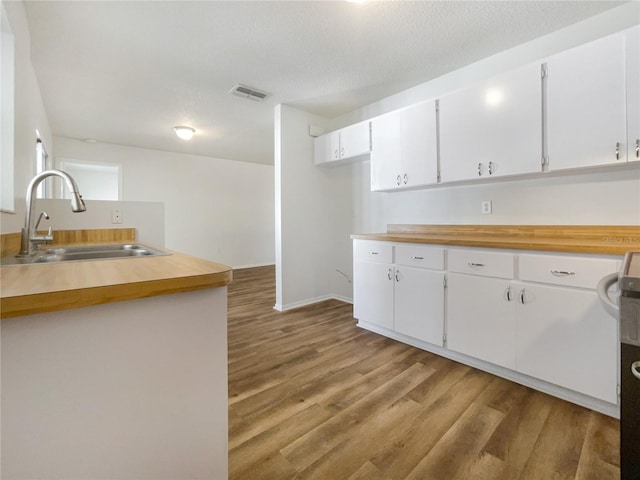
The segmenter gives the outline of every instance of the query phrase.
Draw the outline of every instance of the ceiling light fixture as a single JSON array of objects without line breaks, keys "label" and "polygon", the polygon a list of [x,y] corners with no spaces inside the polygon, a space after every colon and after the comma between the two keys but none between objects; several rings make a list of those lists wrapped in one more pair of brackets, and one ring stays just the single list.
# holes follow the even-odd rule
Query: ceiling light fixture
[{"label": "ceiling light fixture", "polygon": [[180,139],[185,140],[190,140],[193,136],[195,132],[196,131],[192,128],[187,126],[174,126],[173,129],[175,133]]}]

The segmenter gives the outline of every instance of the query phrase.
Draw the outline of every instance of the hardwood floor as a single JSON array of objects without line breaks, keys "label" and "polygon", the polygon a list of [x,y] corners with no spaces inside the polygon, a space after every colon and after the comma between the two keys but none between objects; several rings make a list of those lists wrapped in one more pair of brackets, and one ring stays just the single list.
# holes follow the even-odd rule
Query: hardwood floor
[{"label": "hardwood floor", "polygon": [[592,479],[619,479],[619,421],[503,379],[386,338],[356,327],[351,305],[332,300],[286,312],[275,312],[275,279],[273,266],[234,271],[234,282],[229,289],[229,467],[231,480],[292,479],[350,480],[406,480]]}]

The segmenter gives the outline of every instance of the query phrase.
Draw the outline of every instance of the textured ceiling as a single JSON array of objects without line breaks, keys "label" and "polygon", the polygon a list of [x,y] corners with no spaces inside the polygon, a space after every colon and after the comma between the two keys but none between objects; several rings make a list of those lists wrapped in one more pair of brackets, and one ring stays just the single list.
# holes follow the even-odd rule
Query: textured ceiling
[{"label": "textured ceiling", "polygon": [[[357,4],[340,1],[269,2],[265,1],[128,1],[25,1],[32,42],[32,58],[54,135],[83,139],[92,138],[104,142],[268,164],[273,163],[273,106],[283,103],[332,118],[491,55],[622,4],[610,1],[427,1],[374,2]],[[260,104],[226,94],[238,82],[269,92],[273,95]],[[170,128],[182,124],[192,125],[198,132],[190,142],[178,141]]]}]

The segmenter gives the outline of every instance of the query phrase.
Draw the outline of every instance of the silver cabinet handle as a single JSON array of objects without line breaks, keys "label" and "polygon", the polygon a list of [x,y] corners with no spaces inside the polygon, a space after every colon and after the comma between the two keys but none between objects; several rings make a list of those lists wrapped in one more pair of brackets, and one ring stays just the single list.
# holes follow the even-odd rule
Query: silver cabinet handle
[{"label": "silver cabinet handle", "polygon": [[505,297],[508,302],[510,302],[512,300],[511,297],[511,286],[508,286],[505,291]]},{"label": "silver cabinet handle", "polygon": [[368,253],[371,255],[376,255],[380,254],[376,251],[372,251]]},{"label": "silver cabinet handle", "polygon": [[388,280],[392,280],[392,270],[390,267],[388,270]]},{"label": "silver cabinet handle", "polygon": [[396,182],[397,185],[399,186],[401,183],[401,176],[399,175],[397,175]]},{"label": "silver cabinet handle", "polygon": [[411,258],[415,260],[422,260],[425,258],[421,256],[412,256]]},{"label": "silver cabinet handle", "polygon": [[525,290],[523,287],[520,292],[520,303],[524,305],[525,303]]},{"label": "silver cabinet handle", "polygon": [[640,139],[637,139],[635,143],[635,154],[636,158],[640,158]]},{"label": "silver cabinet handle", "polygon": [[555,276],[560,276],[560,277],[564,276],[568,276],[575,275],[575,272],[570,271],[552,270],[549,272]]},{"label": "silver cabinet handle", "polygon": [[341,157],[344,157],[345,153],[345,151],[344,146],[342,149],[341,147],[341,151],[340,154],[341,152]]},{"label": "silver cabinet handle", "polygon": [[482,163],[478,163],[477,169],[478,175],[478,176],[482,176]]},{"label": "silver cabinet handle", "polygon": [[485,266],[485,264],[479,263],[468,262],[469,269],[470,268],[480,268]]},{"label": "silver cabinet handle", "polygon": [[631,369],[632,373],[636,378],[640,379],[640,361],[636,361],[631,365]]},{"label": "silver cabinet handle", "polygon": [[339,151],[337,148],[334,152],[334,159],[338,159],[339,157]]},{"label": "silver cabinet handle", "polygon": [[406,173],[405,173],[403,177],[403,181],[405,185],[408,183],[408,177]]},{"label": "silver cabinet handle", "polygon": [[619,160],[620,158],[620,142],[617,142],[616,145],[615,156],[616,154],[616,160]]},{"label": "silver cabinet handle", "polygon": [[489,175],[492,175],[494,172],[494,164],[491,160],[488,165],[488,171]]},{"label": "silver cabinet handle", "polygon": [[399,279],[399,274],[400,274],[399,270],[396,270],[395,274],[395,278],[396,282],[399,282],[400,278]]}]

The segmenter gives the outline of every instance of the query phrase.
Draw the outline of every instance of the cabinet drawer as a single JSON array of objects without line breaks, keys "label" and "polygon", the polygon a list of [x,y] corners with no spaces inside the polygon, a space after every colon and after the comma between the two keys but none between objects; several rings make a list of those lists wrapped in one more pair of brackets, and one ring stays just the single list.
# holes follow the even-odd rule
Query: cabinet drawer
[{"label": "cabinet drawer", "polygon": [[444,268],[444,248],[419,246],[415,245],[395,245],[395,264],[439,270]]},{"label": "cabinet drawer", "polygon": [[513,272],[514,258],[511,253],[491,252],[480,250],[457,250],[453,249],[448,251],[448,270],[453,272],[484,276],[510,279],[513,278]]},{"label": "cabinet drawer", "polygon": [[537,282],[583,288],[595,289],[599,280],[603,277],[618,270],[618,262],[614,259],[547,255],[519,255],[519,278],[524,281]]},{"label": "cabinet drawer", "polygon": [[386,263],[393,263],[393,246],[391,243],[370,241],[366,240],[354,240],[353,250],[354,248],[354,259],[372,261]]}]

